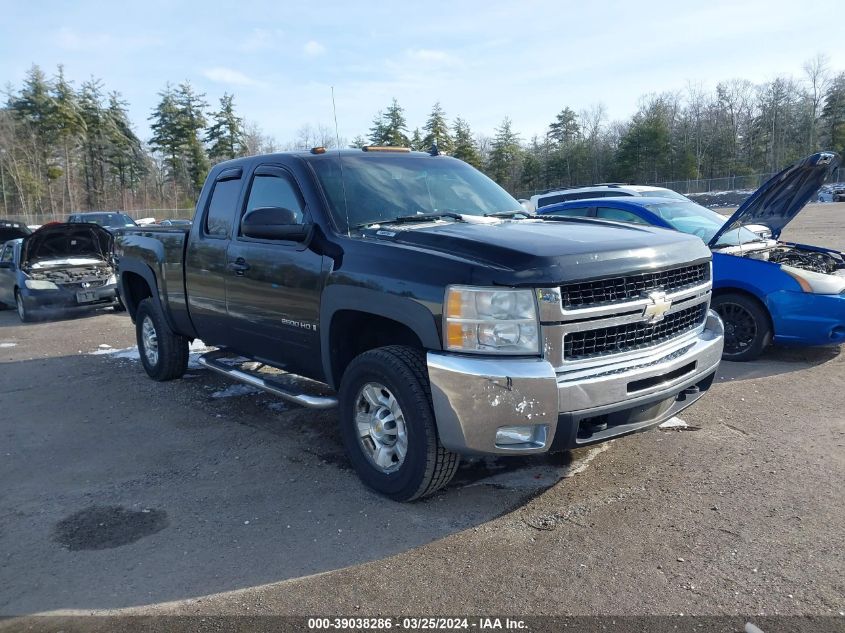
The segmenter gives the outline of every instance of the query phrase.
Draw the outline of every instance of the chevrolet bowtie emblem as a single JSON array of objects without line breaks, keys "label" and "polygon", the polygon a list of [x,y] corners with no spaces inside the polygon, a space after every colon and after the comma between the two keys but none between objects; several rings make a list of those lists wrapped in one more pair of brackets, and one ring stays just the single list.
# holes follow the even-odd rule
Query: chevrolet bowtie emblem
[{"label": "chevrolet bowtie emblem", "polygon": [[646,322],[651,323],[656,323],[662,320],[670,309],[672,304],[671,299],[667,299],[665,292],[659,291],[648,293],[647,298],[650,302],[644,309],[643,316]]}]

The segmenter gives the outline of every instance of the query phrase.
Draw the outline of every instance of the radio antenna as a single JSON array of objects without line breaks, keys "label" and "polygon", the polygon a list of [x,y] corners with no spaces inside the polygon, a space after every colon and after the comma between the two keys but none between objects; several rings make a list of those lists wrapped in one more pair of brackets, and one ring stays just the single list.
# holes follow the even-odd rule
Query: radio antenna
[{"label": "radio antenna", "polygon": [[344,209],[346,221],[346,226],[347,236],[351,238],[351,230],[348,209],[348,204],[345,185],[345,180],[343,170],[343,160],[340,154],[340,140],[334,89],[331,85],[331,93],[336,136],[336,142],[337,156],[339,165],[342,189],[344,201]]},{"label": "radio antenna", "polygon": [[338,125],[336,105],[334,92],[334,88],[335,87],[331,86],[331,91],[333,111],[334,120],[336,135],[336,144],[338,149],[340,149],[340,144],[339,129]]}]

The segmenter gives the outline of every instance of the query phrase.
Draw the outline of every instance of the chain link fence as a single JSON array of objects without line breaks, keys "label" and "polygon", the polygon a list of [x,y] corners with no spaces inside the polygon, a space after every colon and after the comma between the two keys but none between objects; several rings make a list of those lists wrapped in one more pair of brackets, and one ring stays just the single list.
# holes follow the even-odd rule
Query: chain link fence
[{"label": "chain link fence", "polygon": [[[702,194],[722,192],[753,192],[775,174],[773,172],[760,174],[702,179],[691,179],[675,181],[636,183],[670,189],[685,195],[692,194]],[[592,186],[586,183],[579,185],[563,185],[542,189],[518,191],[513,195],[519,199],[527,199],[534,195],[558,189],[576,188],[582,186]],[[845,183],[845,167],[840,167],[828,178],[827,183]]]},{"label": "chain link fence", "polygon": [[[120,209],[109,209],[101,212],[116,212],[125,213],[137,221],[152,219],[156,222],[167,219],[182,219],[191,220],[194,213],[194,207],[189,208],[175,209],[133,209],[124,211]],[[24,215],[11,215],[1,218],[8,220],[19,222],[32,226],[39,226],[49,222],[66,222],[71,213],[51,213],[47,212]],[[76,211],[72,213],[86,213],[88,211]]]}]

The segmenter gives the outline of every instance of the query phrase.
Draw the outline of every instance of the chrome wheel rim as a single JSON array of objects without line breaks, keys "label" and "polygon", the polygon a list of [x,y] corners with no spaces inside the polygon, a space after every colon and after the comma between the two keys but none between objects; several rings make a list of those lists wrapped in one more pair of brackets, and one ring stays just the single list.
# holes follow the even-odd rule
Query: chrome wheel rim
[{"label": "chrome wheel rim", "polygon": [[364,385],[359,391],[355,401],[355,422],[359,443],[364,453],[373,466],[384,474],[394,472],[402,466],[407,452],[408,441],[404,414],[395,397],[389,389],[380,383],[372,382]]},{"label": "chrome wheel rim", "polygon": [[148,363],[152,366],[157,366],[159,354],[158,348],[157,335],[154,324],[149,316],[145,316],[142,323],[142,342],[144,355]]}]

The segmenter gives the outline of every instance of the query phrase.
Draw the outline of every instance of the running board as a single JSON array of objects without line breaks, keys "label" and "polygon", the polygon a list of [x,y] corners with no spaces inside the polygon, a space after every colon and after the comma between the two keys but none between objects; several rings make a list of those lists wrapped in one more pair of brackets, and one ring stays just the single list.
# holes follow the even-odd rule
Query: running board
[{"label": "running board", "polygon": [[201,356],[198,361],[201,365],[230,378],[257,388],[304,407],[318,409],[328,409],[337,406],[337,398],[329,396],[318,396],[291,392],[285,386],[270,379],[257,376],[221,362],[223,358],[232,358],[232,355],[224,350],[215,350]]}]

